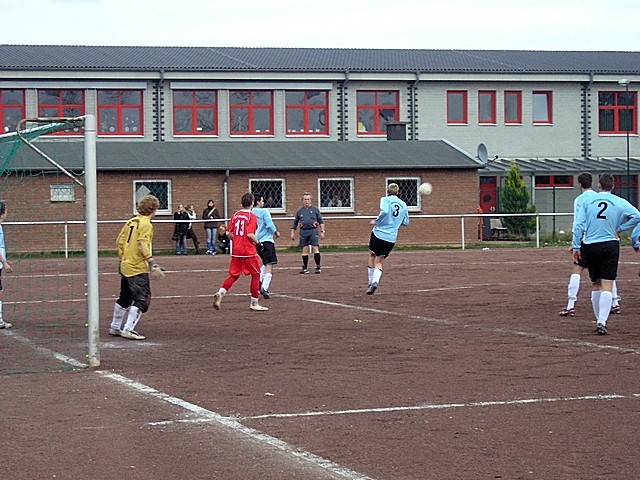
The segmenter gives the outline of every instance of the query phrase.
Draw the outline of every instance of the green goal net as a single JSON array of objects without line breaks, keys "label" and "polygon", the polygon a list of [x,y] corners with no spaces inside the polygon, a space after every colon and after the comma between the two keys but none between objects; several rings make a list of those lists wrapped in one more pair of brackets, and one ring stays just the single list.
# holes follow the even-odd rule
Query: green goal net
[{"label": "green goal net", "polygon": [[[88,329],[87,272],[85,217],[86,198],[84,158],[77,158],[78,149],[69,149],[69,154],[61,154],[60,144],[84,141],[84,118],[69,119],[38,119],[21,121],[16,132],[0,135],[0,200],[5,203],[7,214],[2,224],[8,261],[14,272],[1,272],[2,290],[0,294],[2,319],[13,327],[0,329],[0,374],[52,371],[83,368],[89,365]],[[55,158],[46,153],[57,143]]]}]

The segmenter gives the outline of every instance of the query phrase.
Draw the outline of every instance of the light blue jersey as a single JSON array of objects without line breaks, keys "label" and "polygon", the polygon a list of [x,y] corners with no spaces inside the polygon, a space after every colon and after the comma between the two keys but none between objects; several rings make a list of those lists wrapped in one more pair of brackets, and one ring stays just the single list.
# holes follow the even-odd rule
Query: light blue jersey
[{"label": "light blue jersey", "polygon": [[572,248],[578,251],[581,242],[588,244],[598,243],[615,240],[619,240],[615,230],[624,231],[636,227],[640,222],[640,211],[624,199],[609,192],[594,192],[596,195],[589,195],[582,204],[582,208],[575,212]]},{"label": "light blue jersey", "polygon": [[375,236],[380,239],[391,243],[395,243],[397,238],[398,231],[400,227],[409,225],[408,209],[406,203],[395,195],[391,195],[380,198],[380,211],[377,217],[372,231]]},{"label": "light blue jersey", "polygon": [[635,249],[633,250],[639,251],[640,249],[640,224],[638,224],[633,230],[631,234],[631,246]]},{"label": "light blue jersey", "polygon": [[266,209],[258,207],[254,207],[252,211],[258,219],[258,228],[256,232],[256,237],[259,242],[266,242],[266,241],[274,243],[274,235],[277,229],[272,219],[270,212]]},{"label": "light blue jersey", "polygon": [[589,190],[585,190],[575,198],[574,203],[574,214],[572,231],[575,231],[576,221],[578,217],[578,212],[583,209],[586,202],[590,197],[597,194],[597,192],[591,189],[587,189]]}]

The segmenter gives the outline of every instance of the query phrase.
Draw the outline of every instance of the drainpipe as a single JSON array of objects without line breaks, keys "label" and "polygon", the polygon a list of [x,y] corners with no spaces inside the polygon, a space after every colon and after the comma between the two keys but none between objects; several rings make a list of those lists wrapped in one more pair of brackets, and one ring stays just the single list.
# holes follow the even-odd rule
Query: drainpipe
[{"label": "drainpipe", "polygon": [[420,81],[420,72],[418,69],[416,72],[416,78],[412,85],[411,90],[411,113],[410,111],[411,119],[410,118],[411,125],[411,140],[417,140],[416,123],[417,86]]},{"label": "drainpipe", "polygon": [[156,141],[160,142],[164,141],[163,136],[163,120],[164,118],[162,110],[162,88],[164,82],[165,74],[164,68],[159,69],[159,79],[156,88],[156,102],[155,100],[156,118],[155,120],[156,124]]},{"label": "drainpipe", "polygon": [[349,80],[349,70],[345,68],[344,75],[344,79],[342,89],[342,96],[340,104],[340,118],[341,128],[339,137],[339,141],[347,141],[347,116],[346,107],[347,87]]},{"label": "drainpipe", "polygon": [[583,107],[584,115],[582,123],[582,132],[584,145],[583,152],[583,159],[586,160],[588,159],[590,151],[589,142],[590,137],[589,120],[589,96],[588,94],[594,81],[594,72],[589,72],[589,82],[585,88],[583,99]]},{"label": "drainpipe", "polygon": [[224,213],[224,217],[225,219],[229,218],[228,213],[228,180],[230,175],[230,171],[227,169],[225,172],[225,176],[223,182],[223,195]]}]

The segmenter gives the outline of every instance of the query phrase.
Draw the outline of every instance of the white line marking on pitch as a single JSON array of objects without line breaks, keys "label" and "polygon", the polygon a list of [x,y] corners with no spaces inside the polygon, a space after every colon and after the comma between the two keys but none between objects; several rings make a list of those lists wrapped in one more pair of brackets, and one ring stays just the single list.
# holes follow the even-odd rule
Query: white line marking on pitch
[{"label": "white line marking on pitch", "polygon": [[412,406],[385,407],[362,409],[352,409],[333,411],[320,411],[296,413],[267,414],[241,417],[241,420],[249,420],[273,418],[288,418],[322,416],[395,412],[401,411],[434,410],[495,406],[516,405],[542,403],[565,402],[591,400],[604,400],[633,398],[640,394],[634,394],[629,396],[616,394],[601,395],[592,395],[573,397],[537,398],[500,401],[487,401],[464,403],[436,404],[423,404]]},{"label": "white line marking on pitch", "polygon": [[594,348],[604,350],[612,350],[627,353],[631,353],[640,354],[640,349],[600,344],[592,342],[582,341],[550,336],[531,332],[513,330],[495,327],[483,327],[482,325],[468,324],[464,324],[456,321],[403,313],[374,308],[366,307],[331,301],[301,297],[293,295],[279,294],[276,296],[312,303],[316,303],[360,311],[382,314],[389,316],[404,317],[410,319],[428,322],[434,324],[478,330],[487,332],[513,335],[557,343],[569,344],[574,346]]},{"label": "white line marking on pitch", "polygon": [[296,448],[281,440],[254,429],[242,425],[237,418],[224,416],[181,399],[167,394],[118,374],[99,370],[96,374],[117,382],[127,387],[170,404],[175,405],[195,414],[211,422],[215,422],[235,432],[273,447],[287,454],[321,468],[346,479],[353,480],[372,480],[371,478],[340,466],[335,463],[306,451]]}]

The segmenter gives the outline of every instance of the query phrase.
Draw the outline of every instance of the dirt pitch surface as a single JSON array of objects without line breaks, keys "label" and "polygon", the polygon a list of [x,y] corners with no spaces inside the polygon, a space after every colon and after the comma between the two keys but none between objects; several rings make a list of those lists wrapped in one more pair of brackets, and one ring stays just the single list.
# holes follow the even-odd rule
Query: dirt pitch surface
[{"label": "dirt pitch surface", "polygon": [[366,253],[324,253],[322,274],[299,275],[300,255],[282,253],[272,284],[272,298],[260,301],[269,312],[249,311],[248,278],[239,279],[216,312],[211,306],[212,297],[226,274],[229,256],[162,257],[168,278],[153,284],[154,301],[137,328],[148,340],[138,342],[105,335],[119,283],[115,259],[101,259],[101,367],[95,370],[50,374],[7,375],[0,378],[1,479],[351,479],[555,479],[640,479],[640,324],[639,257],[624,246],[619,274],[622,313],[609,318],[609,336],[595,335],[588,280],[585,274],[574,318],[560,318],[572,263],[566,249],[509,249],[394,252],[387,261],[381,284],[375,295],[366,296]]}]

